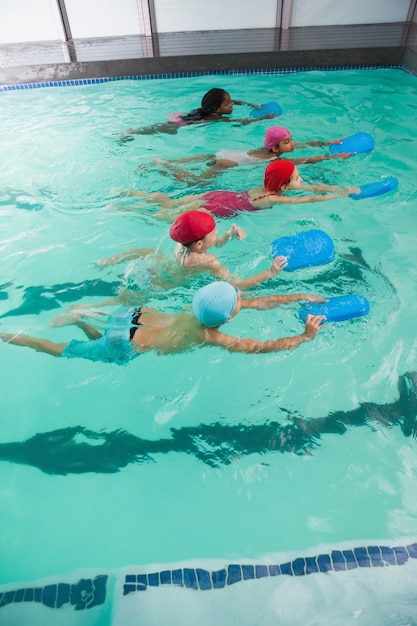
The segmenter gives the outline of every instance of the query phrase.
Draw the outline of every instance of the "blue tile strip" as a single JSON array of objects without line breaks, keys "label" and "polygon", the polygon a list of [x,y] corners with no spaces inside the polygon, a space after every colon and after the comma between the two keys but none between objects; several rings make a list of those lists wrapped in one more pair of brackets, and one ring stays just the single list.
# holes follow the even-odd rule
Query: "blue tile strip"
[{"label": "blue tile strip", "polygon": [[5,85],[0,85],[0,91],[10,91],[34,89],[48,87],[79,86],[126,80],[151,80],[160,79],[183,78],[202,76],[225,75],[246,75],[261,74],[266,75],[283,74],[287,74],[310,71],[325,71],[358,70],[393,69],[398,69],[410,74],[417,75],[414,71],[402,64],[372,64],[368,65],[348,65],[326,66],[308,66],[288,68],[272,68],[210,71],[198,72],[187,72],[167,74],[168,73],[158,74],[135,75],[112,77],[105,77],[82,79],[76,79]]},{"label": "blue tile strip", "polygon": [[[77,610],[82,610],[91,608],[104,603],[106,598],[106,588],[108,576],[104,575],[100,575],[92,579],[82,579],[74,584],[59,583],[47,585],[42,588],[33,588],[19,589],[15,591],[0,592],[0,608],[12,603],[29,602],[38,602],[50,608],[60,608],[65,604],[71,604]],[[137,584],[132,585],[131,591],[137,591]]]},{"label": "blue tile strip", "polygon": [[[145,591],[150,587],[172,585],[200,591],[223,588],[240,582],[283,575],[298,577],[312,574],[345,571],[356,568],[375,568],[404,565],[409,559],[417,559],[417,542],[409,545],[392,547],[374,545],[366,547],[362,546],[342,551],[336,549],[329,554],[320,554],[316,556],[300,557],[280,565],[229,564],[223,569],[211,572],[201,568],[187,568],[139,574],[130,573],[126,575],[123,587],[123,595],[138,591]],[[46,585],[42,588],[21,588],[12,591],[0,592],[0,608],[13,603],[38,602],[50,608],[60,608],[66,604],[72,605],[75,610],[85,610],[105,603],[106,595],[107,575],[99,575],[92,579],[82,579],[75,584],[59,583]]]},{"label": "blue tile strip", "polygon": [[219,570],[221,571],[212,572],[212,576],[213,588],[217,589],[220,588],[224,588],[226,584],[226,570]]},{"label": "blue tile strip", "polygon": [[[224,569],[212,572],[198,568],[194,569],[188,568],[172,570],[164,570],[160,575],[161,583],[177,585],[196,590],[203,590],[220,589],[244,581],[283,575],[287,575],[296,577],[319,573],[338,572],[356,568],[374,568],[404,565],[409,558],[417,559],[417,542],[409,545],[391,548],[384,546],[357,547],[351,550],[335,550],[328,554],[322,554],[312,557],[299,557],[292,561],[279,565],[252,565],[229,564]],[[158,573],[153,573],[146,575],[126,575],[122,594],[126,595],[134,591],[142,591],[147,589],[139,580],[147,577],[149,586],[153,586],[151,581],[156,580]],[[131,584],[137,578],[138,584]]]}]

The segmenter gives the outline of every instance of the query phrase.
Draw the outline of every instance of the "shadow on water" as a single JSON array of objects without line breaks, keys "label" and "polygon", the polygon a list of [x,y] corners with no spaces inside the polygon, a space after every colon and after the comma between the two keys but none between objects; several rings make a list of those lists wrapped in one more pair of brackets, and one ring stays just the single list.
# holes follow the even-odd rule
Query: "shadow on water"
[{"label": "shadow on water", "polygon": [[59,429],[45,433],[39,433],[25,441],[0,444],[0,460],[33,466],[48,474],[80,474],[89,472],[102,473],[114,473],[132,463],[156,462],[154,457],[159,454],[182,453],[192,455],[209,466],[214,467],[231,464],[237,458],[251,454],[290,453],[301,455],[310,453],[319,446],[321,437],[327,434],[345,434],[352,427],[366,426],[371,429],[382,426],[388,428],[399,426],[405,437],[417,437],[417,372],[408,372],[399,377],[398,384],[399,398],[393,402],[385,404],[363,403],[355,410],[334,412],[322,418],[303,418],[281,409],[286,425],[272,420],[262,425],[227,425],[220,423],[171,429],[171,437],[154,441],[143,439],[120,429],[109,433],[92,431],[80,426]]},{"label": "shadow on water", "polygon": [[[47,287],[41,285],[37,286],[31,286],[24,289],[23,297],[23,301],[19,306],[0,315],[0,318],[23,315],[38,314],[45,311],[61,308],[63,304],[74,302],[78,301],[85,297],[111,297],[116,296],[120,287],[120,282],[116,281],[112,282],[107,282],[100,279],[86,280],[79,283],[66,283],[58,284]],[[10,286],[10,282],[5,285],[1,285],[0,290]],[[1,293],[0,299],[5,299],[5,294]]]}]

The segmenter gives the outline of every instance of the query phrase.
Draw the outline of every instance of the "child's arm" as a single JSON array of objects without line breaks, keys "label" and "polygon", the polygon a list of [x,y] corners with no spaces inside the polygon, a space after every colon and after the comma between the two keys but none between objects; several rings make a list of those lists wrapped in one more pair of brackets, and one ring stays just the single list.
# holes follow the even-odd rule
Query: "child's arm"
[{"label": "child's arm", "polygon": [[322,155],[317,155],[312,157],[288,158],[288,160],[295,164],[311,164],[323,161],[337,158],[341,158],[346,159],[353,155],[355,153],[338,153],[340,154]]},{"label": "child's arm", "polygon": [[206,342],[212,345],[220,346],[232,352],[261,353],[267,353],[294,349],[303,343],[314,339],[321,328],[325,319],[324,316],[316,316],[308,315],[306,321],[305,328],[303,333],[292,337],[273,340],[263,341],[247,338],[240,338],[232,337],[221,332],[216,329],[206,329],[205,336]]},{"label": "child's arm", "polygon": [[242,299],[241,308],[251,308],[259,310],[266,310],[278,307],[279,305],[304,300],[311,302],[326,302],[327,300],[319,296],[313,294],[299,293],[300,294],[282,295],[276,295]]},{"label": "child's arm", "polygon": [[321,202],[349,196],[351,192],[345,192],[347,193],[331,194],[315,196],[290,197],[285,197],[280,200],[283,203],[287,202],[291,204],[297,204],[315,202]]},{"label": "child's arm", "polygon": [[266,207],[275,204],[294,204],[326,201],[347,196],[351,193],[357,193],[357,191],[343,190],[343,193],[322,195],[295,196],[275,195],[272,194],[260,199],[255,202],[256,206],[264,206]]},{"label": "child's arm", "polygon": [[242,240],[246,238],[246,234],[244,230],[235,224],[233,224],[229,230],[222,236],[217,238],[214,245],[218,247],[223,245],[231,239],[235,239]]},{"label": "child's arm", "polygon": [[237,105],[245,105],[250,107],[254,109],[259,109],[260,107],[260,105],[256,105],[240,100],[231,100],[232,104]]},{"label": "child's arm", "polygon": [[333,186],[325,184],[320,184],[304,185],[304,184],[297,188],[300,189],[311,191],[315,193],[321,193],[334,192],[346,196],[350,195],[352,193],[359,193],[360,191],[358,187],[353,187],[353,186],[345,188],[338,186]]},{"label": "child's arm", "polygon": [[94,262],[99,269],[103,269],[110,265],[114,265],[118,264],[138,258],[147,256],[150,254],[155,253],[155,249],[138,248],[140,249],[130,249],[127,251],[113,256],[109,258],[102,258]]},{"label": "child's arm", "polygon": [[266,115],[250,118],[244,118],[240,120],[234,120],[230,119],[230,121],[234,122],[238,122],[239,125],[248,125],[248,124],[268,119],[271,119],[277,117],[277,115],[273,113],[270,113]]},{"label": "child's arm", "polygon": [[283,256],[279,256],[274,258],[272,263],[269,269],[259,273],[251,277],[243,279],[233,279],[229,280],[236,288],[240,290],[244,290],[249,289],[258,285],[276,276],[287,266],[288,262],[287,258]]},{"label": "child's arm", "polygon": [[344,138],[342,138],[344,137],[325,141],[316,140],[301,142],[294,142],[294,147],[298,148],[302,148],[303,146],[322,147],[327,146],[332,144],[341,143]]},{"label": "child's arm", "polygon": [[232,275],[227,268],[222,265],[217,258],[212,255],[212,260],[206,266],[207,270],[213,275],[234,285],[238,290],[245,290],[256,286],[278,275],[288,264],[287,258],[283,256],[277,256],[273,261],[270,268],[253,276],[244,279],[240,279]]}]

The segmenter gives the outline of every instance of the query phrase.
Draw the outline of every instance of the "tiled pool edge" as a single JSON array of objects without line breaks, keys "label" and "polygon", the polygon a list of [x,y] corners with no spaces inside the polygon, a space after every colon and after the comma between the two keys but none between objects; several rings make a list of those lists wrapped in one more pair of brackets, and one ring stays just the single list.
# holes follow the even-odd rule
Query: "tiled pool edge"
[{"label": "tiled pool edge", "polygon": [[0,92],[43,88],[48,87],[55,87],[88,85],[127,80],[147,80],[181,78],[185,78],[209,75],[248,75],[261,74],[266,75],[283,74],[287,74],[311,71],[333,71],[356,70],[397,69],[412,75],[417,76],[417,72],[402,64],[366,64],[362,65],[339,65],[275,68],[253,69],[223,70],[189,72],[173,73],[142,74],[117,76],[107,76],[92,78],[85,78],[58,80],[0,85]]},{"label": "tiled pool edge", "polygon": [[355,67],[367,65],[403,65],[408,67],[410,71],[417,71],[417,60],[414,48],[401,45],[384,46],[364,48],[350,47],[315,49],[313,45],[312,49],[268,50],[261,52],[246,52],[206,54],[197,54],[192,49],[188,54],[173,56],[162,56],[138,58],[106,58],[106,50],[102,51],[102,57],[97,60],[42,62],[34,47],[33,60],[29,64],[15,65],[0,67],[0,84],[5,85],[119,76],[123,77],[134,76],[175,76],[190,72],[195,75],[233,72],[240,71],[262,71],[266,68],[274,68],[280,71],[308,68],[323,69],[329,67]]},{"label": "tiled pool edge", "polygon": [[[244,581],[282,576],[299,577],[323,573],[348,571],[359,568],[380,568],[405,565],[411,559],[417,559],[417,543],[409,543],[402,546],[375,545],[354,547],[347,549],[340,548],[314,556],[298,557],[280,564],[254,563],[231,563],[220,569],[211,571],[202,567],[178,567],[156,571],[152,567],[150,572],[146,572],[146,566],[130,567],[126,568],[129,572],[124,575],[123,588],[116,589],[116,594],[128,595],[134,592],[143,592],[149,588],[164,587],[176,587],[199,591],[217,590]],[[40,603],[49,608],[60,608],[67,604],[79,611],[111,603],[112,599],[107,592],[108,575],[99,574],[91,578],[83,578],[76,583],[57,582],[41,586],[19,586],[15,589],[0,590],[0,608],[13,604]],[[112,600],[116,601],[121,598],[116,595]]]},{"label": "tiled pool edge", "polygon": [[68,604],[72,606],[77,610],[89,609],[95,606],[105,604],[106,596],[108,576],[104,575],[98,575],[93,578],[82,578],[77,583],[73,584],[62,582],[46,585],[42,587],[20,587],[15,590],[0,591],[0,608],[13,603],[26,603],[31,602],[40,603],[49,608],[61,608],[64,604]]},{"label": "tiled pool edge", "polygon": [[126,574],[123,595],[136,591],[146,591],[148,587],[171,585],[202,591],[221,588],[248,580],[286,575],[291,576],[304,576],[316,573],[347,571],[353,569],[404,565],[410,558],[417,559],[417,543],[404,546],[396,546],[391,548],[387,546],[376,546],[361,547],[345,550],[334,550],[329,554],[322,554],[312,557],[300,557],[280,565],[258,564],[260,565],[231,564],[220,570],[210,572],[200,568],[187,568],[154,572],[147,574]]}]

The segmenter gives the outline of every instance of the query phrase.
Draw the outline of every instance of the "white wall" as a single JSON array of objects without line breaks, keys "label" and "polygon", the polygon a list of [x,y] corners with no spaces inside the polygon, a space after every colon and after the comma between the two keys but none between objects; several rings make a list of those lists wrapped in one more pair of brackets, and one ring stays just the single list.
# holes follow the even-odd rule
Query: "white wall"
[{"label": "white wall", "polygon": [[411,0],[293,0],[292,26],[296,27],[301,26],[330,25],[365,24],[395,22],[401,22],[406,20]]},{"label": "white wall", "polygon": [[64,34],[60,17],[57,6],[56,0],[0,0],[0,43],[30,42],[35,41],[64,40]]},{"label": "white wall", "polygon": [[[137,34],[142,34],[139,18],[138,5],[138,0],[65,0],[68,17],[73,38],[84,38],[118,36]],[[15,0],[7,0],[12,2]]]},{"label": "white wall", "polygon": [[[155,0],[155,9],[157,28],[158,32],[196,31],[236,29],[274,28],[276,23],[277,0]],[[212,52],[223,52],[220,50]]]},{"label": "white wall", "polygon": [[[212,30],[274,28],[276,23],[277,0],[155,0],[155,11],[158,32],[205,31]],[[361,24],[405,21],[411,0],[294,0],[292,26]],[[65,0],[72,34],[75,39],[143,34],[144,28],[141,13],[141,0]],[[64,40],[64,34],[56,0],[0,0],[0,43]],[[221,53],[222,49],[211,51]]]}]

